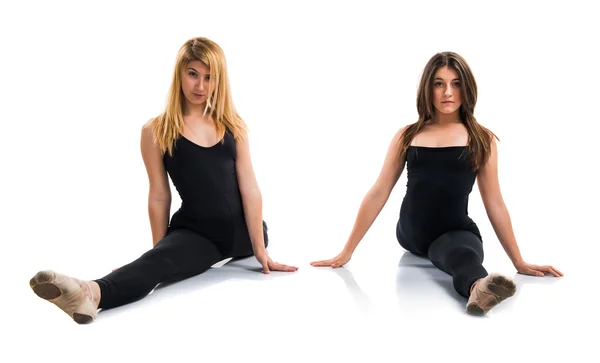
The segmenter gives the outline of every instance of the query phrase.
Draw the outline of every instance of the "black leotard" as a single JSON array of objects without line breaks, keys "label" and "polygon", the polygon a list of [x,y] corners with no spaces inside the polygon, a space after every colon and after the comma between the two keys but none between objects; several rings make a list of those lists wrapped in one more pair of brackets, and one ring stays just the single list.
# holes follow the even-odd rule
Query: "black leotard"
[{"label": "black leotard", "polygon": [[441,235],[450,231],[462,230],[471,232],[481,239],[481,235],[477,226],[468,214],[468,207],[469,195],[472,190],[477,174],[471,169],[467,148],[463,146],[437,147],[409,146],[406,157],[407,173],[407,189],[402,204],[397,225],[397,237],[400,243],[411,252],[426,256],[431,243]]},{"label": "black leotard", "polygon": [[241,194],[239,188],[236,167],[236,143],[230,132],[226,132],[223,140],[210,147],[203,147],[182,136],[176,141],[174,154],[170,157],[166,152],[164,158],[164,165],[182,201],[181,208],[175,212],[171,220],[169,231],[183,228],[195,231],[213,242],[225,255],[230,253],[235,244],[250,242],[245,220]]}]

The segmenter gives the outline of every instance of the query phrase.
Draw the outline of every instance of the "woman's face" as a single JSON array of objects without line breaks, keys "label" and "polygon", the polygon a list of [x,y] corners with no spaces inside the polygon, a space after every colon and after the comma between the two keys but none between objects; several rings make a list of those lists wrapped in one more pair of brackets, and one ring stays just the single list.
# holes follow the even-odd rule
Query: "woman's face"
[{"label": "woman's face", "polygon": [[445,66],[438,69],[434,75],[432,82],[433,98],[433,104],[438,113],[446,114],[446,115],[458,112],[462,102],[461,95],[461,81],[454,70],[446,66]]},{"label": "woman's face", "polygon": [[200,106],[205,104],[209,96],[209,86],[211,81],[209,68],[203,63],[199,61],[192,61],[184,68],[182,76],[182,91],[188,103],[195,106]]}]

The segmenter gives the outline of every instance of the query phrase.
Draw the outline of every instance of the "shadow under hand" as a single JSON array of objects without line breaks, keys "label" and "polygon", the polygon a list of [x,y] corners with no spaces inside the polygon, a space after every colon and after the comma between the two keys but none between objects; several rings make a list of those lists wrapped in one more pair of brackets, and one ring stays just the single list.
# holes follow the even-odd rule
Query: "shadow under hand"
[{"label": "shadow under hand", "polygon": [[464,309],[467,300],[454,289],[453,281],[451,276],[435,267],[428,259],[414,254],[410,252],[406,251],[399,260],[396,282],[396,290],[399,301],[403,304],[408,303],[414,303],[420,305],[439,305],[444,297],[455,304],[460,310]]},{"label": "shadow under hand", "polygon": [[559,282],[564,277],[556,277],[548,275],[541,277],[521,274],[517,272],[513,277],[513,279],[518,286],[527,284],[550,285],[554,284]]},{"label": "shadow under hand", "polygon": [[372,307],[372,303],[368,296],[364,292],[357,283],[352,273],[349,268],[343,267],[341,268],[332,269],[343,281],[346,287],[356,303],[358,307],[364,310],[370,310]]},{"label": "shadow under hand", "polygon": [[138,300],[119,307],[108,309],[102,309],[101,314],[104,316],[125,313],[129,310],[141,304],[154,304],[174,296],[185,294],[194,293],[221,283],[234,279],[241,279],[253,281],[262,281],[276,279],[292,273],[290,272],[271,271],[269,275],[262,273],[262,269],[253,256],[245,258],[229,259],[219,262],[206,271],[198,275],[186,279],[163,283],[159,284],[147,295]]},{"label": "shadow under hand", "polygon": [[314,269],[321,271],[330,271],[327,273],[333,273],[340,277],[344,283],[348,291],[352,297],[357,307],[364,311],[368,311],[372,309],[372,303],[368,296],[364,292],[360,287],[356,281],[351,271],[347,265],[341,267],[335,268],[321,267],[317,267]]}]

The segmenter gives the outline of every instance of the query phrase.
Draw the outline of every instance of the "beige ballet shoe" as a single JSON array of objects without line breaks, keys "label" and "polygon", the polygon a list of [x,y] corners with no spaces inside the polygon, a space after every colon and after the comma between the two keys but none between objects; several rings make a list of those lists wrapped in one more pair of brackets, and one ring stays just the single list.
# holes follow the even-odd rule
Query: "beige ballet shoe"
[{"label": "beige ballet shoe", "polygon": [[497,273],[492,273],[486,277],[478,280],[471,292],[466,308],[467,313],[474,315],[483,315],[500,303],[506,299],[514,295],[516,291],[516,286],[514,282],[510,277]]},{"label": "beige ballet shoe", "polygon": [[[80,324],[84,324],[92,322],[97,317],[97,307],[93,300],[93,291],[87,282],[82,281],[48,270],[38,272],[30,281],[30,286],[34,292],[40,297],[56,305],[71,317],[76,322]],[[85,284],[89,287],[91,297],[86,294],[81,284]]]}]

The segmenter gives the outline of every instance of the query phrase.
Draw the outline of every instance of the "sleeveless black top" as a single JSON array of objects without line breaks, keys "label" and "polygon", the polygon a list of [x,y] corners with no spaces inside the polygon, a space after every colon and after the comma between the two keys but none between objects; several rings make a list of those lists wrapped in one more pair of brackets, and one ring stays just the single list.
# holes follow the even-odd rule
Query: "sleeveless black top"
[{"label": "sleeveless black top", "polygon": [[236,143],[229,129],[225,134],[224,139],[211,147],[204,147],[197,144],[180,135],[175,144],[172,157],[165,153],[163,159],[164,165],[182,201],[180,209],[174,213],[170,221],[169,230],[180,228],[186,228],[196,231],[214,242],[230,242],[234,237],[234,227],[240,223],[245,224],[242,200],[239,188],[236,169]]},{"label": "sleeveless black top", "polygon": [[420,247],[425,255],[427,249],[431,242],[444,233],[454,230],[466,230],[472,232],[481,240],[479,229],[468,214],[468,207],[469,195],[476,179],[476,172],[471,169],[470,158],[466,146],[435,147],[409,146],[406,157],[407,175],[407,189],[401,207],[397,229],[398,238],[408,241],[412,244]]}]

